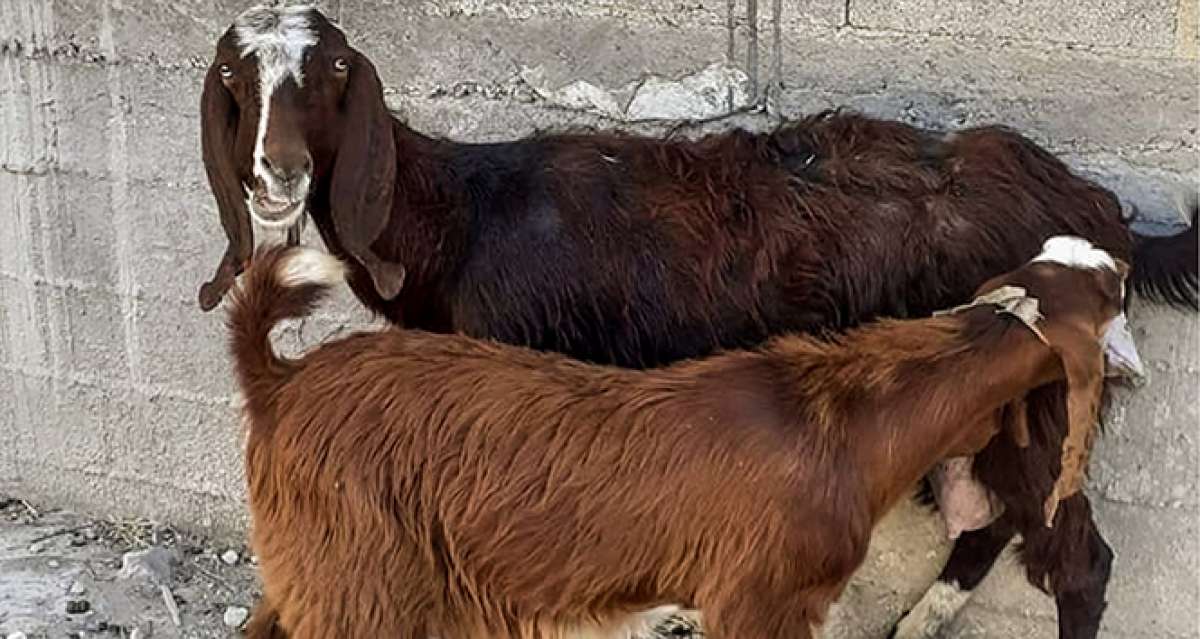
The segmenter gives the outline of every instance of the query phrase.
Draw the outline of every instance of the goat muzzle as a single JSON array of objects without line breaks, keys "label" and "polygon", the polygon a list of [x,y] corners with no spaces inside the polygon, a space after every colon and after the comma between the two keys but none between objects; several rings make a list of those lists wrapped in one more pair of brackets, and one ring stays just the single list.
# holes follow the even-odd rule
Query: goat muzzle
[{"label": "goat muzzle", "polygon": [[1144,366],[1132,335],[1129,329],[1126,316],[1122,311],[1108,326],[1100,340],[1105,353],[1106,375],[1110,377],[1126,377],[1136,384],[1140,384],[1145,381],[1146,375]]}]

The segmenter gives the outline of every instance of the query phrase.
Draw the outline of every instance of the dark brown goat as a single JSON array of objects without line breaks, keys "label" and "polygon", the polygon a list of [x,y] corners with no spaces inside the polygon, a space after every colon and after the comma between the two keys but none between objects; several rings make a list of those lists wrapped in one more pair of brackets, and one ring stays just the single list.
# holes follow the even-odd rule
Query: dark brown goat
[{"label": "dark brown goat", "polygon": [[701,609],[710,638],[807,638],[865,557],[872,527],[940,458],[976,453],[997,433],[1003,408],[1050,381],[1067,380],[1072,430],[1090,433],[1101,389],[1110,330],[1122,309],[1124,266],[1079,238],[1053,238],[1034,262],[984,285],[980,293],[1015,285],[1042,311],[1019,321],[986,304],[927,320],[883,320],[827,342],[799,336],[777,337],[758,350],[728,352],[649,371],[605,367],[491,341],[399,329],[361,333],[321,345],[297,361],[276,358],[268,338],[273,327],[284,318],[303,316],[344,273],[340,261],[314,249],[277,247],[258,254],[230,309],[231,347],[245,400],[247,432],[246,459],[253,533],[265,596],[246,633],[251,637],[393,637],[398,639],[596,636],[653,607],[684,605]]},{"label": "dark brown goat", "polygon": [[[1129,233],[1116,198],[1018,134],[994,126],[946,134],[842,112],[824,113],[762,134],[734,131],[693,141],[606,134],[541,135],[509,143],[470,145],[425,137],[390,117],[373,66],[318,12],[301,8],[257,9],[246,12],[222,38],[204,84],[204,158],[230,244],[213,281],[201,288],[201,307],[214,308],[251,256],[251,215],[266,225],[292,224],[307,210],[332,253],[349,259],[351,287],[366,305],[397,323],[437,332],[456,331],[625,367],[655,366],[725,348],[750,347],[778,333],[847,328],[879,316],[917,317],[967,300],[981,281],[1019,266],[1051,234],[1081,235],[1132,264],[1133,289],[1195,308],[1197,227],[1167,239],[1143,238]],[[1092,520],[1086,496],[1066,501],[1053,530],[1041,526],[1042,504],[1051,491],[1066,421],[1061,387],[1033,393],[1029,399],[1031,447],[1020,451],[1000,437],[976,459],[976,472],[1007,506],[1000,523],[962,537],[944,576],[969,591],[1016,531],[1022,532],[1030,580],[1056,594],[1063,637],[1094,638],[1102,610],[1111,553]],[[404,286],[393,299],[377,293],[400,278],[404,269]]]}]

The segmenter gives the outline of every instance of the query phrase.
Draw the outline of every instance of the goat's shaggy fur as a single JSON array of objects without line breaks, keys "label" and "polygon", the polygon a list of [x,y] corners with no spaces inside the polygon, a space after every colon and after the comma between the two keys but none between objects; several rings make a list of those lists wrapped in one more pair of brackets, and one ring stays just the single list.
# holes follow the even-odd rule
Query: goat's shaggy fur
[{"label": "goat's shaggy fur", "polygon": [[[1121,277],[1112,269],[1094,271],[1038,261],[984,285],[1016,284],[1042,300],[1041,337],[990,307],[924,320],[882,321],[829,341],[785,335],[757,350],[729,352],[646,372],[604,367],[491,341],[399,329],[362,333],[321,345],[297,361],[278,360],[268,338],[278,320],[305,315],[340,273],[332,259],[307,249],[275,248],[258,255],[230,309],[231,345],[249,419],[246,458],[254,542],[264,582],[264,599],[247,632],[249,636],[527,638],[599,633],[613,621],[658,605],[684,604],[702,609],[708,634],[715,639],[807,638],[866,554],[872,527],[934,463],[950,454],[974,454],[998,431],[1000,410],[1032,389],[1082,370],[1086,379],[1101,379],[1098,336],[1121,309]],[[1098,381],[1080,392],[1098,396]]]},{"label": "goat's shaggy fur", "polygon": [[[303,68],[304,88],[287,80],[274,95],[271,139],[295,157],[311,153],[313,169],[307,210],[331,252],[348,260],[351,287],[362,302],[397,324],[438,332],[459,332],[625,367],[652,367],[722,349],[755,346],[773,334],[848,328],[880,316],[916,317],[966,301],[981,281],[1016,267],[1053,234],[1079,235],[1132,265],[1131,286],[1137,293],[1196,308],[1196,223],[1174,237],[1149,238],[1130,233],[1114,194],[1079,176],[1027,138],[999,126],[940,133],[842,111],[821,113],[761,134],[734,130],[694,140],[645,138],[617,133],[540,134],[519,141],[468,145],[421,135],[390,116],[371,62],[317,11],[309,11],[304,26],[318,37]],[[1053,483],[1065,421],[1061,387],[1030,395],[1031,430],[1039,435],[1025,451],[998,442],[976,459],[976,473],[1005,503],[1006,515],[989,534],[1025,532],[1024,560],[1033,584],[1050,589],[1088,621],[1063,620],[1070,637],[1094,637],[1103,603],[1110,551],[1093,524],[1086,496],[1069,499],[1054,530],[1035,524]],[[201,289],[201,308],[213,308],[250,259],[253,242],[244,189],[252,183],[259,100],[254,55],[244,59],[237,28],[222,36],[202,97],[205,163],[230,244],[213,280]],[[399,295],[385,300],[377,284],[403,280]],[[331,69],[335,59],[349,60],[348,80]]]}]

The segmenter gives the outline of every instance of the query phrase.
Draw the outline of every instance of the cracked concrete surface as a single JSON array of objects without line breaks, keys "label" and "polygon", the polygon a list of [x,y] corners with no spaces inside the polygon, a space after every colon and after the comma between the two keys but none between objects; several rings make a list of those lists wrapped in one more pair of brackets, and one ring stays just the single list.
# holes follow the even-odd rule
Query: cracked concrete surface
[{"label": "cracked concrete surface", "polygon": [[[1200,183],[1197,0],[962,2],[847,0],[382,0],[319,1],[379,67],[389,102],[412,127],[466,141],[496,141],[550,128],[607,126],[661,133],[683,118],[703,121],[680,129],[692,135],[736,125],[760,128],[819,109],[843,105],[936,128],[1002,123],[1018,128],[1108,186],[1144,214],[1143,228],[1162,233],[1178,220],[1176,201]],[[0,489],[97,514],[142,515],[236,539],[245,526],[237,425],[220,315],[199,313],[194,294],[222,249],[221,231],[199,158],[199,85],[216,40],[245,0],[0,0]],[[1196,319],[1136,304],[1133,317],[1152,376],[1149,386],[1120,396],[1093,462],[1090,492],[1117,557],[1103,637],[1200,637],[1200,536]],[[903,506],[881,526],[868,563],[852,583],[826,632],[828,638],[873,637],[932,580],[947,550],[937,523],[915,507]],[[1025,583],[1014,561],[1005,559],[955,624],[953,637],[1054,637],[1053,605]],[[366,319],[345,293],[314,318],[283,331],[291,349],[361,325]]]}]

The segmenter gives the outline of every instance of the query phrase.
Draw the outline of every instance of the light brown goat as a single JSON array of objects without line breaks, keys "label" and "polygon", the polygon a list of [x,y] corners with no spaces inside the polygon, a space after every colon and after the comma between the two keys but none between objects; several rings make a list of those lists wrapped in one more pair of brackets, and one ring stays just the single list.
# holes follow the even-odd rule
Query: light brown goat
[{"label": "light brown goat", "polygon": [[776,338],[759,350],[729,352],[650,371],[611,368],[475,338],[394,329],[355,335],[324,344],[295,362],[276,357],[268,337],[277,321],[304,315],[343,274],[341,262],[314,250],[273,248],[256,256],[230,310],[231,346],[244,394],[248,433],[246,461],[253,529],[266,594],[246,632],[251,637],[523,638],[603,635],[654,607],[688,606],[703,611],[707,634],[716,639],[808,637],[864,558],[873,525],[941,458],[976,453],[1002,428],[1004,407],[1042,384],[1067,379],[1072,423],[1086,433],[1094,421],[1110,327],[1120,330],[1125,265],[1080,239],[1058,237],[1031,263],[985,284],[980,293],[1014,285],[1041,302],[1041,313],[1004,314],[988,303],[923,320],[877,322],[830,341],[794,336]]}]

